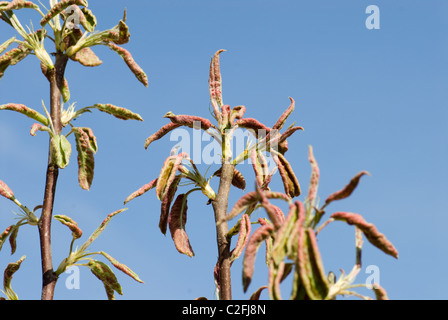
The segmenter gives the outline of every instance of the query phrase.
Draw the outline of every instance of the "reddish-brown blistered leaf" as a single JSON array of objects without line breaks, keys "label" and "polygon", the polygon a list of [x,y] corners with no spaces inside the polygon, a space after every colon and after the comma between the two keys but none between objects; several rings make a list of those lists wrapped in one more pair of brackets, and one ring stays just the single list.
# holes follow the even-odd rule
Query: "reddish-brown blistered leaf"
[{"label": "reddish-brown blistered leaf", "polygon": [[273,262],[270,263],[269,272],[269,289],[271,300],[282,300],[280,288],[280,283],[283,278],[285,270],[285,265],[286,265],[284,261],[282,261],[278,266],[274,266]]},{"label": "reddish-brown blistered leaf", "polygon": [[67,8],[72,5],[85,6],[87,8],[88,4],[86,0],[61,0],[51,8],[51,9],[40,22],[41,26],[45,26],[49,21],[62,12]]},{"label": "reddish-brown blistered leaf", "polygon": [[229,105],[223,105],[221,109],[222,109],[221,121],[221,125],[223,129],[227,129],[231,127],[230,121],[231,109]]},{"label": "reddish-brown blistered leaf", "polygon": [[32,50],[22,45],[19,45],[18,47],[6,52],[1,56],[0,57],[0,79],[3,77],[4,73],[9,66],[11,66],[15,65],[27,57],[32,51]]},{"label": "reddish-brown blistered leaf", "polygon": [[353,225],[360,229],[366,237],[370,243],[385,253],[394,257],[398,259],[398,252],[391,242],[386,238],[384,234],[380,233],[374,225],[366,222],[362,216],[358,214],[345,212],[336,212],[331,217],[332,219],[345,221],[348,225]]},{"label": "reddish-brown blistered leaf", "polygon": [[240,226],[240,230],[239,235],[236,246],[233,250],[231,254],[231,259],[230,257],[231,262],[239,258],[247,244],[250,236],[251,230],[251,226],[250,217],[246,214],[244,214],[241,219]]},{"label": "reddish-brown blistered leaf", "polygon": [[244,118],[237,121],[236,120],[236,125],[237,125],[242,128],[249,129],[250,129],[253,134],[258,138],[260,135],[263,136],[267,134],[272,130],[259,121],[253,118]]},{"label": "reddish-brown blistered leaf", "polygon": [[23,114],[28,117],[37,121],[42,124],[46,126],[49,125],[49,120],[44,116],[35,110],[27,107],[24,105],[20,104],[8,103],[10,104],[0,105],[0,110],[5,110],[14,111]]},{"label": "reddish-brown blistered leaf", "polygon": [[13,224],[12,226],[10,226],[1,234],[0,235],[0,250],[1,250],[4,243],[13,230],[14,226]]},{"label": "reddish-brown blistered leaf", "polygon": [[78,155],[78,180],[81,188],[85,190],[90,190],[93,181],[95,164],[94,155],[96,144],[96,139],[92,139],[93,134],[89,128],[73,128],[75,135],[77,149]]},{"label": "reddish-brown blistered leaf", "polygon": [[226,220],[230,220],[234,218],[239,214],[248,208],[252,205],[255,204],[261,200],[260,196],[257,192],[253,191],[255,192],[250,192],[245,195],[237,201],[232,209],[229,213],[226,218]]},{"label": "reddish-brown blistered leaf", "polygon": [[255,174],[256,182],[259,188],[263,189],[267,189],[270,181],[270,176],[269,171],[268,164],[265,157],[262,153],[255,149],[252,149],[251,154],[251,161]]},{"label": "reddish-brown blistered leaf", "polygon": [[250,238],[247,245],[244,258],[243,267],[243,288],[245,293],[251,282],[254,270],[255,260],[257,252],[262,242],[269,238],[274,230],[274,226],[267,224],[256,230]]},{"label": "reddish-brown blistered leaf", "polygon": [[281,177],[284,185],[285,193],[292,198],[299,196],[301,194],[301,190],[300,185],[294,172],[288,161],[286,159],[282,154],[273,154],[273,158],[276,163]]},{"label": "reddish-brown blistered leaf", "polygon": [[232,128],[235,123],[235,120],[239,120],[243,118],[244,115],[246,110],[245,106],[235,106],[231,112],[229,121]]},{"label": "reddish-brown blistered leaf", "polygon": [[143,120],[139,114],[134,113],[131,111],[127,109],[109,104],[96,104],[94,105],[86,108],[88,109],[92,108],[97,109],[102,112],[104,112],[110,114],[119,119],[124,120],[134,120],[143,121]]},{"label": "reddish-brown blistered leaf", "polygon": [[384,288],[383,288],[378,284],[373,284],[372,288],[375,294],[376,298],[376,300],[389,300],[387,293]]},{"label": "reddish-brown blistered leaf", "polygon": [[327,205],[333,201],[340,200],[344,199],[350,196],[357,186],[362,176],[366,175],[370,175],[367,171],[363,171],[359,173],[350,181],[350,183],[346,185],[343,189],[332,194],[326,199],[326,205]]},{"label": "reddish-brown blistered leaf", "polygon": [[145,149],[147,149],[150,144],[155,141],[160,139],[173,130],[178,128],[182,126],[182,125],[171,122],[169,123],[161,128],[161,129],[146,139],[145,144]]},{"label": "reddish-brown blistered leaf", "polygon": [[[10,2],[9,3],[8,5],[4,7],[2,6],[0,11],[15,10],[17,10],[25,8],[33,9],[37,9],[39,8],[37,5],[30,1],[20,0],[14,0]],[[5,1],[4,1],[4,2],[8,3]]]},{"label": "reddish-brown blistered leaf", "polygon": [[82,231],[78,226],[77,222],[74,221],[74,220],[67,216],[63,215],[55,215],[54,218],[70,229],[71,232],[72,230],[72,235],[74,239],[78,239],[82,237],[83,232]]},{"label": "reddish-brown blistered leaf", "polygon": [[126,204],[132,200],[142,195],[148,191],[156,187],[158,178],[150,182],[131,194],[124,202],[124,204]]},{"label": "reddish-brown blistered leaf", "polygon": [[127,266],[118,262],[118,261],[108,254],[102,251],[100,253],[112,263],[112,265],[118,269],[138,282],[143,283],[144,283],[138,276],[135,272],[134,272]]},{"label": "reddish-brown blistered leaf", "polygon": [[114,51],[122,58],[129,68],[134,74],[139,81],[147,87],[148,87],[148,78],[146,74],[142,68],[136,63],[130,52],[123,48],[116,45],[117,44],[111,43],[107,43],[108,47]]},{"label": "reddish-brown blistered leaf", "polygon": [[190,257],[194,257],[194,253],[189,240],[188,236],[186,232],[185,227],[187,220],[187,208],[188,210],[186,195],[181,193],[176,199],[171,209],[169,217],[169,227],[171,235],[177,250],[182,254],[184,254]]},{"label": "reddish-brown blistered leaf", "polygon": [[317,163],[314,156],[313,151],[313,149],[310,145],[309,150],[309,161],[311,165],[312,170],[309,187],[308,192],[307,198],[306,200],[312,208],[315,204],[315,200],[316,201],[319,182],[320,175],[320,171]]},{"label": "reddish-brown blistered leaf", "polygon": [[4,182],[0,180],[0,195],[10,200],[13,200],[14,198],[14,194],[10,188]]},{"label": "reddish-brown blistered leaf", "polygon": [[[0,54],[1,54],[17,39],[14,37],[9,39],[8,40],[1,44],[0,45]],[[1,7],[1,1],[0,3],[0,9]],[[0,10],[1,12],[1,8]]]},{"label": "reddish-brown blistered leaf", "polygon": [[78,62],[84,66],[89,67],[95,67],[100,65],[103,63],[93,51],[90,47],[86,47],[77,52],[71,56],[70,57],[73,61],[77,61]]},{"label": "reddish-brown blistered leaf", "polygon": [[287,119],[295,109],[295,103],[294,99],[290,97],[291,104],[290,105],[287,109],[280,117],[277,121],[275,125],[274,124],[273,129],[281,130],[285,123]]},{"label": "reddish-brown blistered leaf", "polygon": [[165,235],[167,231],[169,217],[170,207],[175,195],[177,191],[178,186],[181,179],[178,175],[174,180],[170,186],[168,192],[167,190],[165,197],[160,201],[162,201],[161,206],[161,213],[159,223],[159,227],[162,233]]},{"label": "reddish-brown blistered leaf", "polygon": [[222,91],[222,79],[220,69],[219,55],[226,50],[221,49],[217,51],[212,59],[210,67],[209,86],[210,97],[216,119],[221,127],[221,113],[220,109],[223,104]]},{"label": "reddish-brown blistered leaf", "polygon": [[200,117],[196,116],[184,115],[175,115],[171,112],[168,112],[164,117],[169,119],[174,123],[179,125],[186,126],[192,128],[200,128],[204,130],[208,130],[212,125],[210,121],[207,119]]}]

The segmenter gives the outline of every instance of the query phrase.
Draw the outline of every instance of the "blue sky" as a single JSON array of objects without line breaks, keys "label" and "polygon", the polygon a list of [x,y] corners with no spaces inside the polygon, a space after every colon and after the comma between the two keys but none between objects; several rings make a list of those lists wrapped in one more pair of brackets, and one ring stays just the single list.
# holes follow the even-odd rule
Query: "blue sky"
[{"label": "blue sky", "polygon": [[[330,205],[327,213],[342,211],[360,213],[390,239],[400,252],[399,261],[387,256],[366,242],[363,251],[363,268],[356,282],[363,283],[369,275],[365,272],[368,265],[379,266],[381,283],[392,299],[447,299],[445,272],[448,265],[448,214],[444,197],[448,191],[448,112],[446,107],[448,78],[447,2],[443,1],[365,0],[347,1],[203,1],[92,1],[88,4],[99,19],[98,30],[105,30],[117,24],[126,6],[132,37],[127,47],[149,76],[149,89],[140,84],[117,55],[103,47],[93,49],[105,63],[91,70],[71,61],[67,69],[72,98],[79,108],[97,103],[110,103],[129,108],[143,116],[144,122],[122,121],[98,112],[83,115],[76,124],[92,127],[99,143],[93,188],[88,192],[80,189],[77,182],[76,155],[72,154],[71,165],[60,173],[54,213],[72,216],[83,230],[86,238],[108,214],[123,207],[123,200],[134,190],[155,178],[174,143],[167,137],[144,150],[145,139],[168,121],[162,117],[167,111],[209,117],[208,72],[211,55],[220,48],[228,50],[221,56],[225,104],[246,105],[246,114],[271,126],[289,104],[288,96],[296,99],[296,109],[289,120],[306,129],[290,138],[288,157],[305,191],[311,171],[307,159],[308,146],[312,145],[321,170],[320,201],[341,188],[359,171],[368,170],[372,175],[364,178],[351,198]],[[177,252],[169,235],[163,237],[158,228],[160,204],[153,191],[127,204],[129,210],[114,219],[91,249],[105,251],[132,268],[146,283],[142,285],[116,272],[125,294],[117,299],[193,299],[200,296],[214,298],[213,268],[217,257],[213,212],[203,196],[196,193],[190,197],[187,229],[196,257],[189,258]],[[4,110],[0,115],[0,179],[7,183],[23,203],[31,208],[42,203],[48,139],[43,132],[32,138],[28,133],[33,121]],[[8,70],[0,83],[0,103],[21,103],[41,111],[41,99],[49,106],[48,85],[34,57],[30,57]],[[14,278],[13,287],[22,299],[40,298],[41,275],[38,231],[26,225],[19,232],[17,253],[11,257],[6,244],[0,254],[0,270],[26,253],[27,258]],[[342,223],[332,223],[318,237],[326,271],[351,270],[354,262],[354,229]],[[61,277],[56,288],[56,299],[105,299],[104,289],[89,271],[81,269],[80,290],[68,290],[65,285],[67,274]],[[254,280],[247,294],[242,293],[240,259],[233,266],[233,298],[245,299],[268,280],[263,247],[258,257]],[[54,267],[68,254],[71,235],[56,220],[53,224]],[[0,199],[0,226],[2,230],[11,224],[16,207],[9,201]],[[368,30],[365,25],[367,6],[374,4],[380,8],[380,30]],[[1,43],[15,34],[13,30],[0,24]],[[24,25],[33,17],[36,26],[38,17],[27,12],[18,12]],[[235,188],[229,199],[231,206],[244,194]],[[249,181],[254,177],[247,164],[240,169]],[[282,184],[278,175],[271,184],[272,189],[281,190]],[[284,297],[288,297],[289,287],[286,283]]]}]

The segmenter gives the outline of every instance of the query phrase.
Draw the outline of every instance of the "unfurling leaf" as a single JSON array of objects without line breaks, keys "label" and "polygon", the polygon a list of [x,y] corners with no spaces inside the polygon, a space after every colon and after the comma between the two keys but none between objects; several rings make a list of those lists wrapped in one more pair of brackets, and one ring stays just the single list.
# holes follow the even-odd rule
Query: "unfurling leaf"
[{"label": "unfurling leaf", "polygon": [[231,253],[231,256],[230,261],[232,262],[237,259],[239,258],[247,244],[250,236],[251,230],[251,226],[250,217],[246,214],[244,214],[241,219],[239,235],[236,246]]},{"label": "unfurling leaf", "polygon": [[353,225],[360,229],[366,237],[369,242],[376,247],[385,253],[394,257],[398,259],[398,252],[391,242],[386,238],[384,234],[380,233],[374,225],[366,222],[362,216],[358,214],[345,212],[336,212],[331,217],[332,219],[345,221],[348,225]]},{"label": "unfurling leaf", "polygon": [[117,53],[124,61],[129,68],[134,74],[139,81],[147,87],[148,87],[148,78],[146,74],[142,68],[136,63],[130,52],[123,48],[113,43],[107,43],[108,47]]},{"label": "unfurling leaf", "polygon": [[67,216],[63,215],[55,215],[54,218],[70,229],[71,232],[72,230],[72,235],[74,239],[80,239],[83,233],[82,231],[78,226],[78,225],[74,220]]},{"label": "unfurling leaf", "polygon": [[108,254],[102,251],[100,253],[110,261],[116,268],[132,278],[138,282],[143,283],[143,281],[139,278],[137,274],[130,269],[130,268],[125,265],[120,263],[115,259]]},{"label": "unfurling leaf", "polygon": [[14,263],[9,263],[4,272],[3,283],[4,291],[6,295],[9,300],[18,300],[18,298],[17,294],[13,291],[11,287],[11,283],[13,278],[13,275],[19,270],[22,263],[25,260],[26,256],[23,256],[21,259]]},{"label": "unfurling leaf", "polygon": [[70,158],[72,149],[70,143],[64,135],[59,135],[61,136],[53,136],[51,139],[51,148],[52,158],[54,162],[59,168],[63,169],[67,167],[69,163]]},{"label": "unfurling leaf", "polygon": [[23,114],[28,117],[37,121],[45,126],[49,126],[49,120],[44,116],[35,110],[27,107],[24,105],[20,104],[8,103],[10,104],[0,105],[0,110],[5,110],[14,111]]},{"label": "unfurling leaf", "polygon": [[85,190],[90,190],[93,181],[94,175],[94,169],[95,165],[94,154],[97,150],[96,138],[90,128],[72,128],[75,134],[78,156],[78,178],[80,186]]},{"label": "unfurling leaf", "polygon": [[255,231],[249,240],[246,248],[243,265],[243,284],[244,292],[246,292],[251,282],[254,269],[256,255],[260,246],[262,242],[269,238],[274,230],[273,226],[269,224],[266,224]]},{"label": "unfurling leaf", "polygon": [[177,250],[182,254],[184,254],[190,257],[194,257],[194,253],[189,240],[188,236],[186,232],[185,227],[187,220],[187,208],[188,210],[186,195],[181,193],[176,199],[171,209],[169,217],[169,227],[171,235]]},{"label": "unfurling leaf", "polygon": [[107,113],[114,116],[115,117],[122,120],[134,120],[143,121],[143,120],[139,114],[134,113],[131,111],[127,109],[112,105],[113,104],[96,104],[94,105],[83,109],[98,109],[99,111]]},{"label": "unfurling leaf", "polygon": [[326,205],[327,205],[333,201],[340,200],[344,199],[350,196],[357,186],[362,176],[366,175],[370,175],[368,172],[364,171],[359,173],[353,178],[352,179],[349,184],[339,191],[336,192],[330,195],[326,200]]},{"label": "unfurling leaf", "polygon": [[109,300],[115,300],[114,291],[121,295],[123,294],[121,286],[118,281],[115,275],[109,266],[100,261],[96,260],[89,260],[88,266],[93,274],[100,280],[102,281],[105,288]]},{"label": "unfurling leaf", "polygon": [[7,184],[0,180],[0,195],[10,200],[12,200],[14,199],[14,195],[13,191],[9,188]]},{"label": "unfurling leaf", "polygon": [[131,194],[124,202],[124,204],[126,204],[132,200],[142,195],[148,191],[156,187],[158,179],[155,179],[150,182]]},{"label": "unfurling leaf", "polygon": [[160,139],[173,130],[180,127],[182,125],[171,122],[164,126],[155,133],[146,139],[145,144],[145,149],[147,149],[150,144],[155,141]]}]

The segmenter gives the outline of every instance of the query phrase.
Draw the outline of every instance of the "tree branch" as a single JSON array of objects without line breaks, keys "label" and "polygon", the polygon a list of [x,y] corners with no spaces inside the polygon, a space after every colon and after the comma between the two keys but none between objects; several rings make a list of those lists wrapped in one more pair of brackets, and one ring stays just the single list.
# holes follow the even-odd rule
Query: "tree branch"
[{"label": "tree branch", "polygon": [[[56,187],[59,171],[58,166],[52,163],[52,159],[51,150],[49,150],[49,158],[46,177],[46,181],[44,199],[41,217],[39,221],[39,230],[41,250],[42,270],[43,277],[42,292],[41,300],[52,300],[54,295],[54,289],[56,284],[57,278],[53,270],[51,246],[51,224]],[[49,71],[47,77],[50,82],[51,116],[54,128],[56,134],[60,134],[62,129],[61,116],[61,89],[63,85],[65,69],[68,61],[68,57],[61,53],[56,54],[55,68]]]}]

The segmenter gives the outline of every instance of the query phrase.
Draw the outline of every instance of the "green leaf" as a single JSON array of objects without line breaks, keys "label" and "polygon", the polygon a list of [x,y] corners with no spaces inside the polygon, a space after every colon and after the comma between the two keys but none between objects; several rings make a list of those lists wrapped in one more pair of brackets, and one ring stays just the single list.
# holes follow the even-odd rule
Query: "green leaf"
[{"label": "green leaf", "polygon": [[64,225],[68,227],[72,233],[74,239],[80,239],[83,233],[82,231],[78,226],[78,225],[74,220],[67,216],[63,215],[55,215],[54,218],[55,219],[62,223]]},{"label": "green leaf", "polygon": [[112,105],[113,104],[95,104],[95,105],[81,109],[79,112],[84,109],[98,109],[99,111],[107,113],[114,116],[115,117],[122,120],[134,120],[143,121],[143,120],[139,114],[134,113],[131,111],[127,109]]},{"label": "green leaf", "polygon": [[55,136],[51,138],[51,151],[54,163],[60,168],[63,169],[68,166],[72,150],[70,143],[64,135],[58,135],[60,136]]},{"label": "green leaf", "polygon": [[143,283],[144,283],[138,276],[135,272],[133,272],[130,268],[125,265],[120,263],[115,259],[108,254],[102,251],[100,253],[112,263],[112,265],[135,280],[138,282]]},{"label": "green leaf", "polygon": [[121,295],[123,294],[121,286],[118,281],[115,275],[108,265],[102,262],[97,260],[89,260],[88,266],[93,274],[100,280],[102,281],[105,288],[109,300],[113,300],[115,299],[114,295],[114,291]]}]

